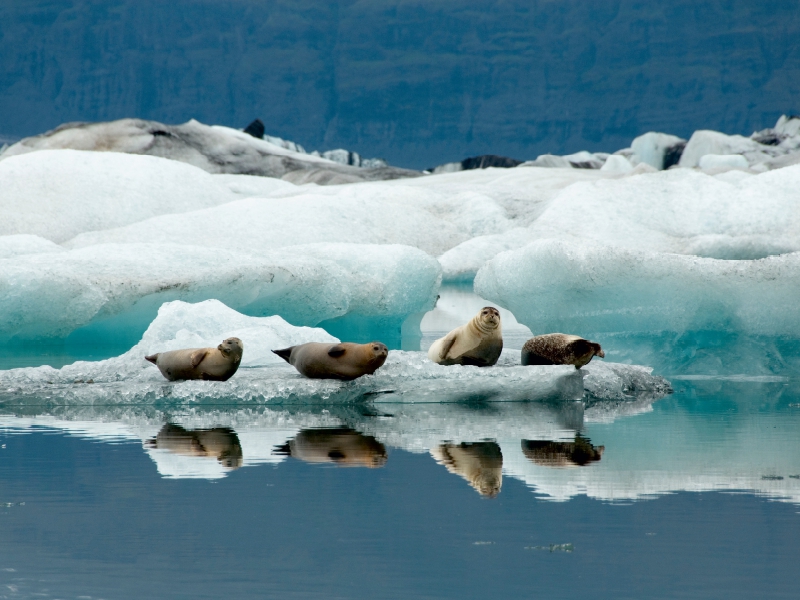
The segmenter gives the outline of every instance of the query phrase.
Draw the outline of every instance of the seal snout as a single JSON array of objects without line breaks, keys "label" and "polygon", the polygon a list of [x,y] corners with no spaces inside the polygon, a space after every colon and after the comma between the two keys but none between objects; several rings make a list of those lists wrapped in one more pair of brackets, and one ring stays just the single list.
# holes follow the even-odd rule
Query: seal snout
[{"label": "seal snout", "polygon": [[495,326],[499,325],[500,321],[500,313],[496,308],[492,307],[485,307],[480,311],[481,318],[484,322]]}]

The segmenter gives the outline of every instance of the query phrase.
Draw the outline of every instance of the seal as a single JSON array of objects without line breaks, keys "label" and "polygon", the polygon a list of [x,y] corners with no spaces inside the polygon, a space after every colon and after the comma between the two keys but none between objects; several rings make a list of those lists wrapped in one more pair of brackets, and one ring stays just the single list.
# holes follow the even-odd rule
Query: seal
[{"label": "seal", "polygon": [[387,452],[385,446],[371,436],[367,436],[348,428],[337,428],[335,429],[310,429],[301,431],[290,441],[274,450],[274,454],[290,456],[308,463],[331,463],[343,467],[361,467],[376,468],[384,466],[387,460]]},{"label": "seal", "polygon": [[166,423],[155,437],[146,442],[146,446],[152,448],[166,450],[177,455],[215,458],[224,468],[235,469],[241,467],[243,456],[240,442],[235,432],[229,428],[222,428],[187,430],[178,425]]},{"label": "seal", "polygon": [[599,344],[592,342],[578,336],[559,333],[554,333],[532,337],[524,345],[521,352],[521,365],[530,365],[572,364],[578,369],[590,362],[595,355],[604,358],[604,352]]},{"label": "seal", "polygon": [[494,442],[484,442],[453,444],[443,444],[429,450],[435,460],[446,467],[448,471],[462,477],[483,496],[494,497],[499,493],[502,485],[502,469],[503,459],[500,447]]},{"label": "seal", "polygon": [[539,441],[521,440],[521,448],[524,455],[533,462],[542,466],[559,467],[585,466],[592,462],[600,461],[605,447],[592,445],[589,439],[577,434],[573,442]]},{"label": "seal", "polygon": [[454,329],[445,336],[434,341],[428,351],[428,358],[433,362],[443,365],[452,365],[456,364],[477,366],[482,367],[496,364],[501,354],[503,346],[502,331],[499,311],[493,307],[485,307],[466,324]]},{"label": "seal", "polygon": [[292,365],[303,375],[310,378],[352,380],[367,374],[372,374],[383,365],[388,355],[388,348],[380,342],[372,342],[367,344],[345,343],[323,343],[312,342],[277,350],[271,351]]},{"label": "seal", "polygon": [[169,351],[146,356],[145,359],[157,366],[165,378],[172,381],[194,379],[225,381],[232,377],[239,368],[243,352],[243,344],[239,338],[232,337],[225,340],[216,348],[198,348]]}]

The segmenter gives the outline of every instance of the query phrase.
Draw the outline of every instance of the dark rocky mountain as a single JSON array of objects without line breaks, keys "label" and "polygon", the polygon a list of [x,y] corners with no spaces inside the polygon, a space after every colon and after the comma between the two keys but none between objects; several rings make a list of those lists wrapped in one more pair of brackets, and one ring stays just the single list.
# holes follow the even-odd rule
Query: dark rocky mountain
[{"label": "dark rocky mountain", "polygon": [[14,138],[41,133],[67,121],[94,121],[133,117],[175,124],[194,119],[241,128],[261,115],[267,134],[293,140],[310,149],[347,148],[366,156],[379,156],[396,165],[419,168],[487,153],[530,159],[541,153],[565,154],[584,149],[610,151],[627,146],[635,135],[655,129],[688,138],[693,130],[703,128],[747,135],[787,113],[800,111],[800,11],[796,2],[736,0],[477,0],[468,3],[445,0],[171,0],[4,0],[0,5],[0,135]]}]

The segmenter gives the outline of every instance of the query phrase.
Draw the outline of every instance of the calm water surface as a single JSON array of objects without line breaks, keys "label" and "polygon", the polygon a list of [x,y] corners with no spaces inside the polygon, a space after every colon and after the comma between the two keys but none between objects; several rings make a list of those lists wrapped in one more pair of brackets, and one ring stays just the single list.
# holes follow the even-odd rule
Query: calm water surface
[{"label": "calm water surface", "polygon": [[[799,598],[800,594],[800,380],[791,376],[732,380],[713,376],[673,380],[675,394],[624,412],[531,403],[499,403],[404,405],[372,401],[352,406],[241,408],[235,401],[219,406],[56,406],[32,408],[8,402],[0,408],[0,598],[400,598],[543,597],[566,598]],[[422,346],[449,317],[445,302],[423,324]],[[524,328],[509,327],[509,339],[526,336]],[[465,297],[455,303],[482,303]]]}]

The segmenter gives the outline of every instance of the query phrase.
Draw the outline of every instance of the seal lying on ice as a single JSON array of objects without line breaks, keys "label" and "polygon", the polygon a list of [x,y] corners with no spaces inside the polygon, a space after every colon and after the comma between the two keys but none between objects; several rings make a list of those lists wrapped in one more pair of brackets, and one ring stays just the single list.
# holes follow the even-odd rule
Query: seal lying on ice
[{"label": "seal lying on ice", "polygon": [[533,337],[524,344],[521,353],[521,365],[535,365],[568,364],[574,365],[578,369],[590,362],[592,358],[596,355],[602,358],[605,356],[600,344],[594,343],[578,336],[559,333],[553,333]]},{"label": "seal lying on ice", "polygon": [[499,311],[493,307],[485,307],[466,324],[454,329],[445,336],[434,341],[428,351],[428,358],[433,362],[444,365],[451,365],[455,364],[479,366],[492,366],[497,362],[501,354],[503,346],[502,331]]},{"label": "seal lying on ice", "polygon": [[196,379],[222,381],[226,381],[235,374],[239,367],[243,352],[243,344],[239,338],[232,337],[225,340],[215,348],[198,348],[169,351],[146,356],[145,359],[155,364],[166,378],[173,381],[178,380]]},{"label": "seal lying on ice", "polygon": [[368,374],[372,374],[383,365],[388,355],[388,348],[380,342],[372,342],[367,344],[345,343],[321,343],[312,342],[272,351],[292,365],[304,376],[312,378],[351,380]]}]

